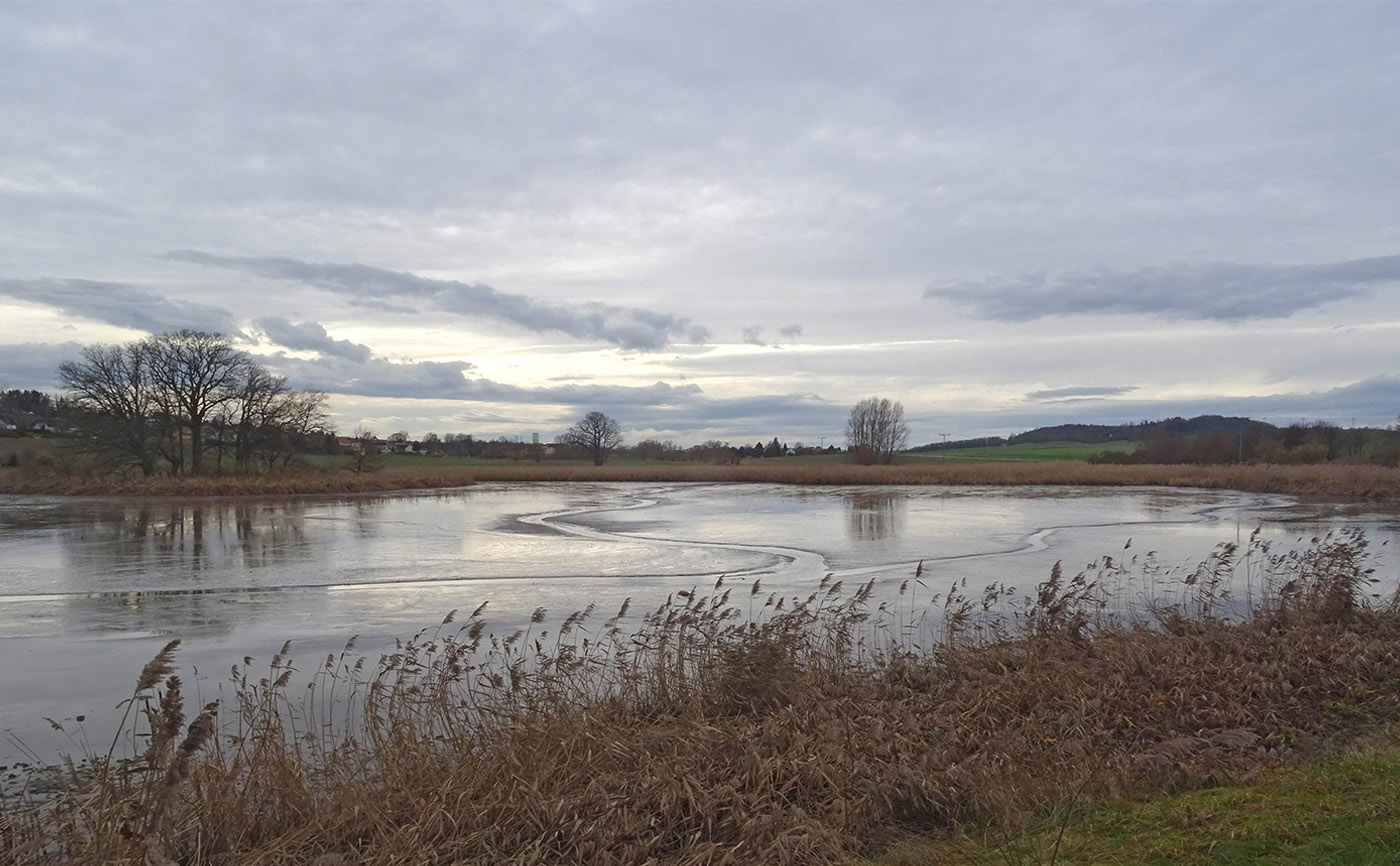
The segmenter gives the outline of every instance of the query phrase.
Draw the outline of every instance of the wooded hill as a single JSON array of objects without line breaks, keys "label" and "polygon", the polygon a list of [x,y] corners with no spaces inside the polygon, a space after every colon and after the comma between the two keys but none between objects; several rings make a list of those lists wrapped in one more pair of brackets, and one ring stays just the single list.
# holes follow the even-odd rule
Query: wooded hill
[{"label": "wooded hill", "polygon": [[1116,442],[1137,443],[1131,454],[1120,450],[1091,458],[1108,462],[1201,463],[1258,462],[1271,463],[1312,463],[1339,459],[1364,460],[1391,465],[1400,464],[1400,428],[1344,428],[1324,422],[1305,424],[1299,422],[1282,427],[1249,418],[1205,415],[1190,418],[1173,417],[1158,421],[1119,425],[1065,424],[1033,429],[1010,437],[989,437],[927,444],[910,450],[918,453],[1011,445],[1056,443],[1105,444]]},{"label": "wooded hill", "polygon": [[1117,425],[1104,425],[1075,423],[1041,427],[1007,437],[983,437],[926,444],[909,449],[913,453],[1008,444],[1060,442],[1071,442],[1091,444],[1125,441],[1141,442],[1157,434],[1169,433],[1188,436],[1217,435],[1256,437],[1282,434],[1284,428],[1247,418],[1212,415],[1201,415],[1188,419],[1179,417]]}]

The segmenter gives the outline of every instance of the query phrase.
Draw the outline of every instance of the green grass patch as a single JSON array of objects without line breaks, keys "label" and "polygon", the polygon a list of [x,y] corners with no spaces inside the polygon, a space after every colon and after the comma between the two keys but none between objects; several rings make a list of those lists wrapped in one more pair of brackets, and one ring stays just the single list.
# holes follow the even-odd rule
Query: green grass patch
[{"label": "green grass patch", "polygon": [[1021,443],[1009,445],[960,448],[937,451],[902,454],[900,459],[911,461],[927,460],[1026,461],[1083,461],[1105,452],[1130,453],[1136,449],[1138,443],[1124,440],[1104,443],[1054,442],[1046,443]]},{"label": "green grass patch", "polygon": [[1260,863],[1275,866],[1375,866],[1400,863],[1400,745],[1393,744],[1313,766],[1272,770],[1254,784],[1194,791],[1137,802],[1114,802],[1094,808],[1082,816],[1053,816],[1032,832],[1007,840],[982,840],[977,842],[917,841],[899,845],[881,859],[867,862],[881,866],[949,866],[1043,864],[1070,866],[1237,866]]},{"label": "green grass patch", "polygon": [[43,466],[52,466],[58,456],[58,450],[61,440],[53,436],[41,435],[21,435],[9,434],[0,437],[0,472],[11,471],[22,469],[30,470]]}]

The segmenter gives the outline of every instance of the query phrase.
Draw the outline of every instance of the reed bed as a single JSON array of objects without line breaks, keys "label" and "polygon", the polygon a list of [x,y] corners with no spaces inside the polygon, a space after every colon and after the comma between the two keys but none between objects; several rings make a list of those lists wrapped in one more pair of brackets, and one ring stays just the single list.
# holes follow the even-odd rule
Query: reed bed
[{"label": "reed bed", "polygon": [[456,467],[396,467],[360,474],[344,470],[308,470],[269,475],[137,478],[106,476],[74,476],[0,472],[0,493],[69,495],[172,496],[352,495],[362,493],[459,487],[478,482],[689,482],[776,483],[802,485],[1026,485],[1153,486],[1235,490],[1281,494],[1340,502],[1400,503],[1400,468],[1358,464],[1192,466],[1091,464],[1062,461],[1038,463],[955,462],[945,461],[866,466],[835,462],[801,462],[773,459],[733,465],[648,462],[620,462],[597,467],[589,464],[562,462],[490,464]]},{"label": "reed bed", "polygon": [[[2,861],[15,864],[605,864],[840,863],[910,834],[1006,834],[1053,810],[1099,798],[1226,783],[1268,766],[1324,752],[1361,733],[1400,721],[1400,609],[1372,594],[1365,538],[1342,532],[1293,553],[1224,544],[1203,567],[1181,574],[1179,600],[1128,618],[1115,612],[1105,578],[1120,562],[1069,577],[1058,568],[1025,598],[995,584],[977,595],[955,584],[932,601],[919,571],[896,587],[844,586],[827,578],[806,598],[771,597],[756,582],[680,593],[637,620],[626,604],[608,619],[591,608],[555,621],[541,608],[522,629],[497,635],[480,608],[458,621],[455,614],[374,662],[353,648],[303,667],[283,652],[259,670],[249,658],[232,668],[222,701],[186,710],[174,643],[140,671],[126,724],[109,747],[59,771],[60,794],[42,803],[7,803],[12,824]],[[1227,587],[1242,568],[1268,587],[1256,609],[1233,616]]]},{"label": "reed bed", "polygon": [[84,475],[0,473],[0,494],[171,498],[309,496],[342,496],[422,489],[438,489],[468,485],[475,481],[469,471],[452,471],[430,474],[413,471],[357,474],[347,471],[294,470],[269,474],[143,477],[122,475]]}]

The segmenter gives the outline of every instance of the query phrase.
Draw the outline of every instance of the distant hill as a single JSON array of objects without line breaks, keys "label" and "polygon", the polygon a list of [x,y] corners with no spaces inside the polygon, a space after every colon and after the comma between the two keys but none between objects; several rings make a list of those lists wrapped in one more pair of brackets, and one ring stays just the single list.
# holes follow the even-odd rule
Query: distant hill
[{"label": "distant hill", "polygon": [[1190,418],[1173,417],[1153,422],[1147,421],[1122,425],[1069,424],[1038,428],[1010,437],[1007,443],[1064,441],[1087,443],[1098,443],[1114,441],[1142,441],[1152,436],[1167,433],[1189,436],[1216,435],[1237,436],[1256,436],[1267,433],[1276,433],[1279,429],[1271,424],[1247,418],[1215,415],[1203,415]]},{"label": "distant hill", "polygon": [[[908,449],[912,452],[957,452],[956,456],[980,459],[1085,459],[1102,462],[1131,463],[1181,463],[1214,464],[1243,462],[1280,463],[1314,463],[1341,459],[1366,460],[1387,465],[1400,465],[1400,430],[1385,428],[1344,428],[1324,422],[1296,423],[1283,427],[1243,417],[1204,415],[1187,418],[1178,417],[1120,425],[1066,424],[1038,428],[1006,438],[992,437],[935,443]],[[1043,453],[1037,450],[1041,445],[1052,449]]]},{"label": "distant hill", "polygon": [[915,453],[962,449],[978,447],[986,447],[1004,445],[1008,443],[1005,437],[994,436],[969,439],[947,441],[916,446],[907,450]]},{"label": "distant hill", "polygon": [[1144,437],[1141,425],[1135,424],[1119,425],[1064,424],[1038,428],[1009,437],[1007,444],[1058,442],[1073,442],[1094,444],[1115,441],[1139,441]]},{"label": "distant hill", "polygon": [[1279,428],[1267,423],[1247,418],[1212,415],[1201,415],[1189,419],[1178,417],[1120,425],[1064,424],[1037,428],[1008,437],[987,437],[932,443],[911,448],[910,452],[927,452],[1009,444],[1067,442],[1090,444],[1127,441],[1140,442],[1152,436],[1167,433],[1188,436],[1218,435],[1255,437],[1278,432]]}]

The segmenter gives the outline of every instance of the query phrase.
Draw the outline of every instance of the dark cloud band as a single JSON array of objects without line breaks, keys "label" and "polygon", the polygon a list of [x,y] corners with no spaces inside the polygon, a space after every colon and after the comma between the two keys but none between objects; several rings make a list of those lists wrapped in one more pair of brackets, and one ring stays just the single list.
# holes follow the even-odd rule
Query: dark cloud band
[{"label": "dark cloud band", "polygon": [[0,279],[0,295],[49,306],[73,316],[154,333],[185,328],[242,336],[230,311],[215,306],[169,298],[154,292],[124,283],[71,279],[42,278],[30,280]]},{"label": "dark cloud band", "polygon": [[1057,275],[1035,274],[1008,276],[930,286],[923,297],[950,301],[983,319],[1020,322],[1058,315],[1140,314],[1183,320],[1239,321],[1282,318],[1332,302],[1359,297],[1384,284],[1400,282],[1400,255],[1317,264],[1285,265],[1218,262],[1193,264],[1182,263],[1124,271],[1102,270]]},{"label": "dark cloud band", "polygon": [[675,340],[702,342],[709,337],[707,329],[685,318],[650,310],[592,302],[570,305],[545,303],[526,296],[502,292],[488,285],[435,279],[357,264],[312,263],[288,258],[226,257],[193,250],[176,250],[163,256],[168,259],[243,271],[267,278],[292,280],[348,295],[351,300],[381,303],[386,297],[423,299],[436,309],[469,317],[484,317],[507,321],[535,332],[557,332],[583,339],[605,340],[628,350],[656,350]]},{"label": "dark cloud band", "polygon": [[294,350],[315,351],[324,355],[336,357],[359,363],[369,361],[373,353],[368,346],[350,341],[333,339],[322,325],[312,321],[293,323],[282,317],[264,317],[253,320],[253,324],[270,340],[278,345]]}]

